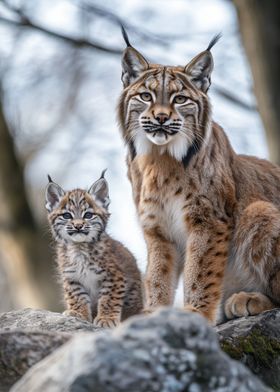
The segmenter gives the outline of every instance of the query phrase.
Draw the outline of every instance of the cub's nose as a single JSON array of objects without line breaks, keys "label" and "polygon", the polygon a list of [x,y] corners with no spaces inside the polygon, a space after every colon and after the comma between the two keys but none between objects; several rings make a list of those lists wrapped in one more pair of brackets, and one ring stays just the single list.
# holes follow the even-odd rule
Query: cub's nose
[{"label": "cub's nose", "polygon": [[165,113],[159,113],[155,115],[155,119],[162,125],[163,124],[169,119],[169,115]]},{"label": "cub's nose", "polygon": [[78,231],[82,229],[83,227],[83,223],[74,223],[75,230],[76,228]]}]

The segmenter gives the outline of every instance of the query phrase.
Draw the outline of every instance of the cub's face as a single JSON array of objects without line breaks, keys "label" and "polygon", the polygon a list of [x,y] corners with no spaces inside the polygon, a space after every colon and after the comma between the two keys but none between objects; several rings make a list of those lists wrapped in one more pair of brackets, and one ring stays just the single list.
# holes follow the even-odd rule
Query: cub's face
[{"label": "cub's face", "polygon": [[89,191],[78,189],[66,192],[57,184],[52,181],[48,185],[46,191],[46,207],[48,211],[48,217],[52,233],[56,241],[70,244],[71,243],[93,242],[98,240],[103,231],[105,230],[109,214],[107,210],[109,202],[107,181],[103,178],[101,178],[93,184]]},{"label": "cub's face", "polygon": [[199,148],[206,136],[209,125],[211,121],[210,104],[206,94],[211,83],[211,74],[213,67],[213,60],[210,52],[211,44],[208,49],[197,56],[185,67],[178,66],[176,67],[151,64],[137,51],[129,45],[123,54],[123,71],[122,78],[124,89],[119,106],[119,116],[125,140],[129,143],[133,143],[137,153],[142,154],[149,153],[154,145],[161,153],[166,151],[180,161],[187,153],[189,148]]},{"label": "cub's face", "polygon": [[64,240],[68,243],[87,242],[91,242],[97,239],[104,230],[106,222],[106,215],[94,202],[90,195],[86,192],[82,190],[77,189],[67,193],[62,198],[56,208],[55,207],[49,215],[49,219],[53,233],[55,238]]}]

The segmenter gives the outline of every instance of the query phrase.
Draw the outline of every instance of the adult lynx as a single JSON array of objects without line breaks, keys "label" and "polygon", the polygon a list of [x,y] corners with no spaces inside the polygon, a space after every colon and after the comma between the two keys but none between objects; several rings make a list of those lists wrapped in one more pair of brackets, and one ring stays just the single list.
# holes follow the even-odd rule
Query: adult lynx
[{"label": "adult lynx", "polygon": [[131,46],[124,31],[127,46],[122,59],[124,89],[119,102],[119,120],[123,137],[128,147],[127,164],[135,202],[148,250],[148,263],[145,281],[146,307],[149,312],[158,306],[172,304],[179,275],[183,272],[185,309],[200,312],[215,324],[220,314],[229,318],[258,313],[277,306],[280,300],[280,168],[263,159],[235,154],[223,129],[212,120],[210,103],[207,93],[211,83],[213,60],[210,50],[217,41],[217,37],[212,40],[207,49],[199,54],[185,66],[166,66],[150,63],[136,50]]}]

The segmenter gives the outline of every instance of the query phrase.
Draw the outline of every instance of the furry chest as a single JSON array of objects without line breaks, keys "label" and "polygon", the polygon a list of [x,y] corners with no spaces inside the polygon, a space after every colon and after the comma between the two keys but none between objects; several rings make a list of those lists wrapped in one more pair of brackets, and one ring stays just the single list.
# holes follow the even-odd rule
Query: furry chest
[{"label": "furry chest", "polygon": [[180,197],[172,197],[167,199],[163,203],[163,209],[161,215],[160,213],[161,227],[165,236],[173,242],[175,242],[181,253],[185,253],[186,246],[187,240],[187,229],[186,224],[184,220],[183,207],[184,203],[184,199]]},{"label": "furry chest", "polygon": [[85,289],[92,298],[97,296],[99,288],[99,284],[102,274],[97,274],[94,270],[93,265],[88,254],[85,252],[73,250],[68,251],[69,267],[65,269],[65,272],[69,271],[68,277],[80,283]]},{"label": "furry chest", "polygon": [[163,197],[156,202],[145,204],[146,203],[141,204],[142,208],[140,210],[140,220],[144,229],[152,229],[155,227],[159,227],[165,238],[176,244],[177,249],[179,250],[180,254],[184,255],[185,254],[187,239],[187,227],[184,218],[183,205],[184,207],[184,198],[180,196],[175,197]]}]

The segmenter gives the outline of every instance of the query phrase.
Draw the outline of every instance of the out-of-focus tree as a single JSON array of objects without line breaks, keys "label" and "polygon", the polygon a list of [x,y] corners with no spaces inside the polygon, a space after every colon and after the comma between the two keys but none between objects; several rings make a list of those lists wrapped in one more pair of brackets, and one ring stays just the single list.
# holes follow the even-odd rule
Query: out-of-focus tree
[{"label": "out-of-focus tree", "polygon": [[266,132],[271,161],[280,165],[280,71],[280,5],[279,0],[269,0],[265,1],[255,0],[234,0],[238,15],[240,29],[244,45],[251,68],[254,81],[254,85],[258,106]]},{"label": "out-of-focus tree", "polygon": [[42,306],[48,306],[54,309],[59,309],[59,303],[48,244],[42,234],[42,230],[36,226],[27,200],[23,176],[23,169],[16,155],[13,139],[11,136],[4,114],[2,105],[0,104],[0,214],[0,267],[2,277],[0,295],[0,306],[1,310],[8,310],[14,307],[22,307],[27,305],[35,307]]}]

